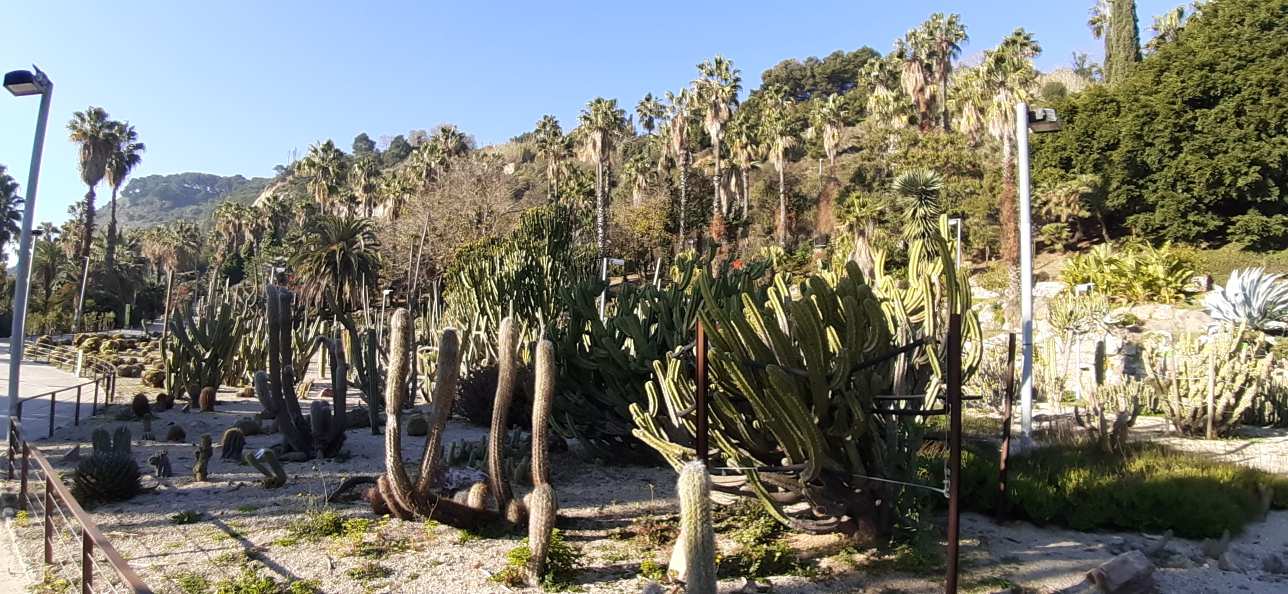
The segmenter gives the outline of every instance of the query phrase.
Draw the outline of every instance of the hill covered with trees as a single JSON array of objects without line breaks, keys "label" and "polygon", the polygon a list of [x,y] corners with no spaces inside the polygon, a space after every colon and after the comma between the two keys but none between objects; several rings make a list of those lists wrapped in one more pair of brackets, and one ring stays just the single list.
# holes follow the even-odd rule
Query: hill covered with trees
[{"label": "hill covered with trees", "polygon": [[269,182],[269,178],[247,178],[241,175],[225,176],[194,172],[164,175],[153,175],[131,179],[121,192],[117,215],[123,229],[143,228],[178,220],[200,221],[209,219],[218,204],[225,201],[232,201],[242,204],[251,204]]}]

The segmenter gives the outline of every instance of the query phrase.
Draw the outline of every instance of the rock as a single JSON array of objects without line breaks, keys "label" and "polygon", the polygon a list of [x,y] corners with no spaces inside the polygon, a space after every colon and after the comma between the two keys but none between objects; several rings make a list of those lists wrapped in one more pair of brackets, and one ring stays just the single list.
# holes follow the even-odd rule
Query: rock
[{"label": "rock", "polygon": [[1221,555],[1217,561],[1217,566],[1221,571],[1237,572],[1241,572],[1242,570],[1230,552],[1226,552]]},{"label": "rock", "polygon": [[1284,555],[1280,554],[1268,556],[1262,560],[1262,570],[1267,573],[1279,575],[1288,575],[1288,561],[1285,561]]},{"label": "rock", "polygon": [[1201,550],[1206,557],[1213,559],[1218,559],[1229,550],[1231,536],[1228,530],[1223,532],[1222,536],[1219,540],[1205,539],[1201,545]]},{"label": "rock", "polygon": [[1173,535],[1173,530],[1167,530],[1158,540],[1150,544],[1141,551],[1148,557],[1155,558],[1170,556],[1170,552],[1166,549]]},{"label": "rock", "polygon": [[239,429],[246,436],[253,436],[263,434],[263,428],[259,421],[252,417],[246,416],[238,419],[233,426]]},{"label": "rock", "polygon": [[427,434],[428,430],[428,421],[423,414],[414,414],[408,419],[406,432],[408,436],[423,436]]},{"label": "rock", "polygon": [[1066,283],[1058,281],[1045,281],[1035,283],[1033,289],[1033,297],[1040,299],[1049,298],[1063,292],[1068,286]]},{"label": "rock", "polygon": [[1103,594],[1132,594],[1154,592],[1155,586],[1153,575],[1156,566],[1139,550],[1121,554],[1091,570],[1086,574],[1086,579],[1097,587]]}]

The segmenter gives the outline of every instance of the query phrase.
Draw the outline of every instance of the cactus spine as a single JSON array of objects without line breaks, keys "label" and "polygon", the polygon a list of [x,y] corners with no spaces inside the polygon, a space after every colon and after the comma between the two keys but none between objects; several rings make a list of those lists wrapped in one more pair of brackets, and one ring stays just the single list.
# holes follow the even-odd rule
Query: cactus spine
[{"label": "cactus spine", "polygon": [[212,453],[211,436],[207,434],[201,437],[200,442],[195,452],[194,475],[194,480],[200,482],[206,481],[208,477],[208,464],[213,452]]},{"label": "cactus spine", "polygon": [[507,316],[501,321],[498,338],[498,352],[497,359],[498,373],[491,425],[488,437],[487,464],[490,491],[499,510],[505,511],[513,497],[511,488],[504,474],[504,439],[508,424],[508,416],[515,386],[517,335],[512,317]]},{"label": "cactus spine", "polygon": [[690,461],[682,469],[676,486],[681,508],[680,533],[671,557],[669,569],[684,583],[686,594],[716,594],[715,544],[710,503],[710,481],[704,464],[699,461]]}]

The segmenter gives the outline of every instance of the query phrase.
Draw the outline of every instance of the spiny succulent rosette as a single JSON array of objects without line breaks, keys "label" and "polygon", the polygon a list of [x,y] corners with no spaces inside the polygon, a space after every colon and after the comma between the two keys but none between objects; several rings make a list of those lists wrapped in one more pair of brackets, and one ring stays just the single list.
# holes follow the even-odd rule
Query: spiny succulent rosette
[{"label": "spiny succulent rosette", "polygon": [[[889,535],[894,526],[899,488],[883,480],[916,482],[916,454],[922,443],[925,416],[878,414],[877,409],[943,409],[947,323],[950,312],[963,316],[963,379],[971,377],[982,355],[979,323],[971,311],[966,279],[955,267],[943,240],[934,237],[913,242],[905,275],[897,277],[884,273],[884,254],[877,253],[874,279],[867,279],[851,261],[844,270],[794,278],[779,274],[769,286],[717,299],[710,290],[714,279],[704,274],[697,283],[704,296],[699,315],[708,335],[709,401],[713,491],[724,496],[757,498],[777,520],[799,530],[873,536]],[[631,405],[636,437],[657,451],[677,470],[694,457],[695,391],[691,358],[669,355],[654,366],[654,378],[646,387],[647,403]],[[877,398],[890,395],[913,397],[899,400]]]}]

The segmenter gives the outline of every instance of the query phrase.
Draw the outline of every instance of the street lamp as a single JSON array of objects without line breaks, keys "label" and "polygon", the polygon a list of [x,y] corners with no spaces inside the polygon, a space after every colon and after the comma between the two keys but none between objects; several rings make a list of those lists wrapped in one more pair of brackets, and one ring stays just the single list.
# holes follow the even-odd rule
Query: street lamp
[{"label": "street lamp", "polygon": [[5,74],[3,84],[10,93],[19,97],[34,95],[41,95],[27,184],[19,246],[13,305],[13,318],[11,328],[8,403],[8,414],[11,418],[17,415],[21,365],[24,350],[25,320],[29,291],[33,223],[40,167],[53,87],[52,83],[40,69],[33,66],[32,71],[22,70],[12,71]]},{"label": "street lamp", "polygon": [[1045,108],[1030,110],[1026,102],[1016,104],[1016,137],[1018,148],[1019,224],[1021,305],[1022,327],[1021,410],[1021,429],[1026,438],[1031,434],[1032,424],[1033,380],[1033,275],[1032,254],[1033,248],[1031,214],[1031,190],[1028,135],[1030,131],[1034,133],[1046,133],[1059,131],[1062,125],[1053,109]]}]

